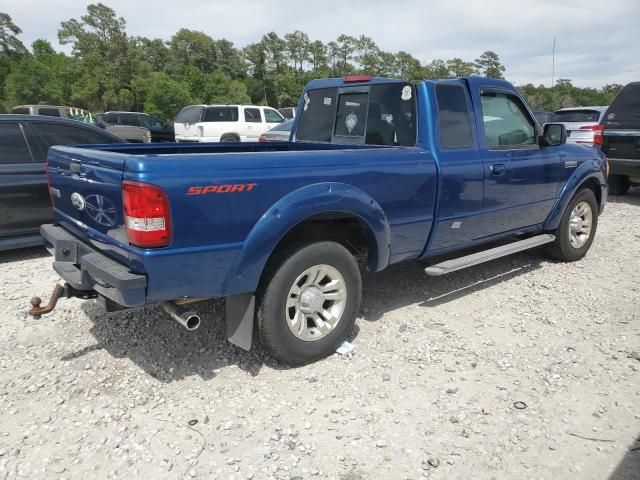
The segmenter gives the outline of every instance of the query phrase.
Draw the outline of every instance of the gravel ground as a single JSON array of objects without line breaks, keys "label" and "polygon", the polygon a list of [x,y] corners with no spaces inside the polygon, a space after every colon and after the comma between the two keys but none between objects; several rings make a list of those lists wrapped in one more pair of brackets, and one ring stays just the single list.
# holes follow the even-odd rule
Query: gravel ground
[{"label": "gravel ground", "polygon": [[47,298],[57,278],[50,269],[51,258],[39,248],[0,254],[1,337],[0,342],[0,478],[296,479],[323,478],[340,480],[377,479],[459,478],[640,479],[640,353],[640,322],[640,189],[607,204],[593,248],[583,261],[567,264],[549,262],[538,252],[529,252],[436,279],[425,277],[419,264],[404,264],[365,277],[362,312],[352,335],[354,352],[295,369],[280,364],[258,351],[246,353],[225,342],[221,301],[202,303],[203,327],[189,333],[153,306],[106,315],[94,301],[64,300],[54,313],[37,322],[24,316],[31,295]]}]

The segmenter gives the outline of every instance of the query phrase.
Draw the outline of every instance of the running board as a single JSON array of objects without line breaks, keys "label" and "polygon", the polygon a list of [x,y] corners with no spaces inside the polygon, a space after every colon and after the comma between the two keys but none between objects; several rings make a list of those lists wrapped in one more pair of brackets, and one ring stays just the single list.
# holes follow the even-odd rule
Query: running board
[{"label": "running board", "polygon": [[425,273],[431,276],[439,276],[496,259],[529,249],[553,242],[555,240],[555,236],[551,234],[543,234],[512,243],[443,262],[426,268]]}]

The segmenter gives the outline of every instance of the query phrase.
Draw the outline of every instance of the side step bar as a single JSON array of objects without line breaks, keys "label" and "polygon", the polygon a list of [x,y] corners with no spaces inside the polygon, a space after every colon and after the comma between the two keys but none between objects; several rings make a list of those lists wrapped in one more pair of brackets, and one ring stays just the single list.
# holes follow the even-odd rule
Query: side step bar
[{"label": "side step bar", "polygon": [[512,243],[447,261],[427,267],[425,273],[431,276],[439,276],[509,255],[522,251],[540,246],[555,241],[555,236],[551,234],[543,234]]}]

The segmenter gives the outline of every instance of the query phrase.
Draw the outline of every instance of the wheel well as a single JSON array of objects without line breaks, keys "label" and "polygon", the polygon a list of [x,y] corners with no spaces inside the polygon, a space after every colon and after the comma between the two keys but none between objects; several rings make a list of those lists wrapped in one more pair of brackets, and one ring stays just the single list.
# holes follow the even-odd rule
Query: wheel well
[{"label": "wheel well", "polygon": [[221,141],[226,138],[233,138],[237,140],[240,140],[240,135],[237,133],[229,132],[221,135],[220,139]]},{"label": "wheel well", "polygon": [[341,244],[353,254],[359,263],[366,265],[376,253],[376,240],[368,225],[360,218],[352,214],[340,212],[318,214],[309,218],[293,227],[277,244],[268,260],[267,265],[279,260],[287,252],[302,245],[315,241],[330,240]]},{"label": "wheel well", "polygon": [[602,204],[602,191],[600,183],[597,179],[592,177],[588,179],[583,183],[581,185],[578,191],[583,189],[588,188],[592,190],[596,198],[599,208]]}]

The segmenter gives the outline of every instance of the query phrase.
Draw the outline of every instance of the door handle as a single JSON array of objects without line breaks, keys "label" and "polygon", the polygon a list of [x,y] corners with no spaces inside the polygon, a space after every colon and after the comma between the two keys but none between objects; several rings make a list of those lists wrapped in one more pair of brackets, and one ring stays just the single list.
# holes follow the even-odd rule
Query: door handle
[{"label": "door handle", "polygon": [[495,164],[490,166],[491,173],[495,176],[500,176],[505,174],[506,170],[505,165],[503,164]]}]

